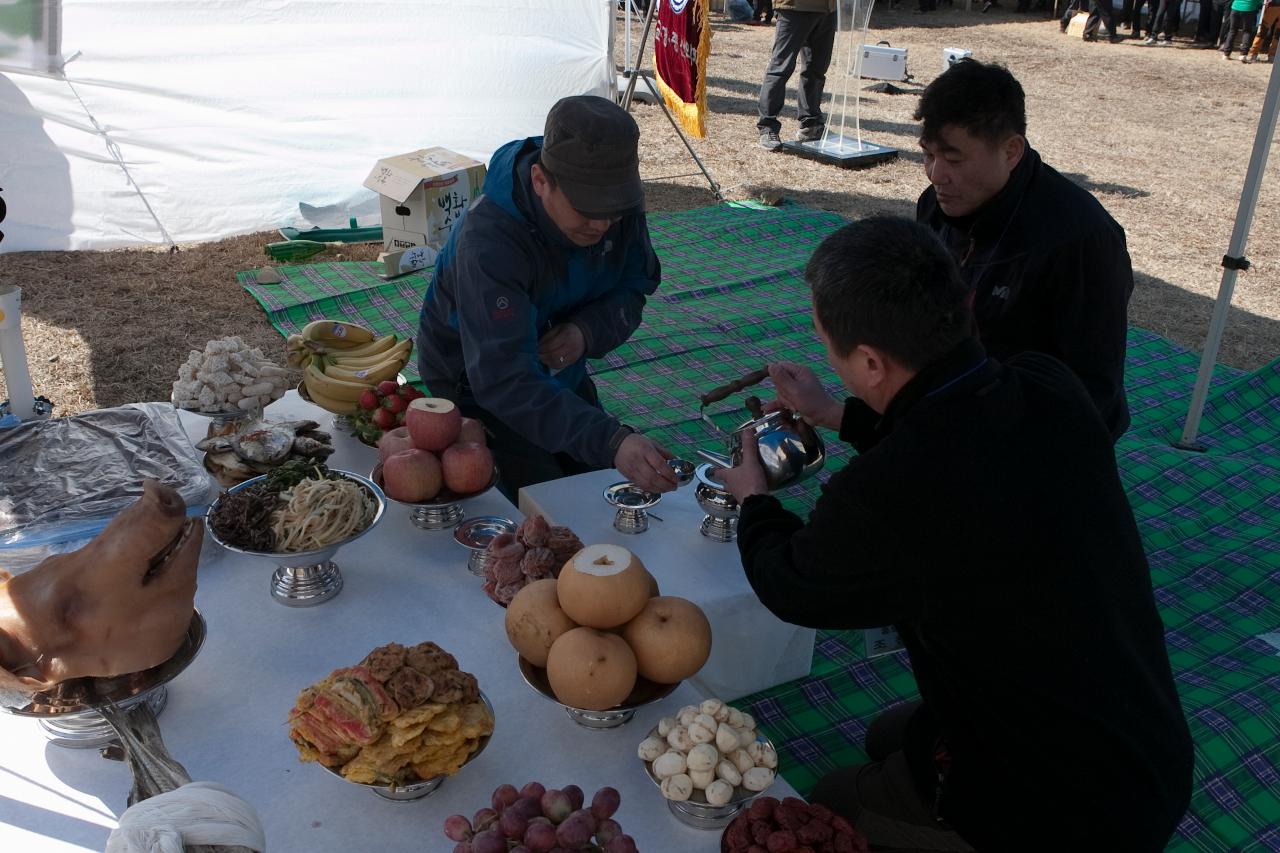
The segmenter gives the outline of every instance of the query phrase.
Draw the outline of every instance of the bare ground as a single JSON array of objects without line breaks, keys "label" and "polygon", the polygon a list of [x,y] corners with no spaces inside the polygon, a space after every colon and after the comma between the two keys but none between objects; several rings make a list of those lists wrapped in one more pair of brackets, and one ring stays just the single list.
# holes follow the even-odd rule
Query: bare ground
[{"label": "bare ground", "polygon": [[[1224,62],[1216,51],[1091,42],[1059,35],[1056,21],[1001,12],[965,13],[961,4],[928,16],[913,16],[908,9],[876,11],[872,38],[909,48],[913,84],[925,85],[941,70],[943,46],[966,47],[978,58],[1007,64],[1027,90],[1030,141],[1050,163],[1096,194],[1127,231],[1137,282],[1129,319],[1193,349],[1202,346],[1236,211],[1270,66]],[[137,400],[165,399],[180,360],[209,339],[235,333],[268,351],[280,351],[280,339],[251,298],[236,284],[234,272],[263,265],[262,245],[279,236],[266,232],[166,251],[17,253],[0,256],[0,281],[24,287],[24,328],[35,386],[65,414]],[[851,172],[757,147],[755,98],[772,43],[774,29],[725,23],[713,15],[714,35],[709,71],[710,134],[693,145],[728,198],[751,198],[770,193],[852,218],[880,212],[911,215],[924,182],[913,119],[916,96],[863,93],[862,129],[869,140],[901,149],[897,162]],[[1253,368],[1280,354],[1280,246],[1280,212],[1275,191],[1280,164],[1271,159],[1248,243],[1254,269],[1239,278],[1220,358],[1235,367]],[[642,130],[642,165],[651,210],[677,210],[714,202],[702,177],[668,177],[696,170],[658,106],[638,104],[633,109]],[[832,65],[827,90],[854,99],[859,88]],[[377,246],[358,246],[345,253],[346,260],[373,259]],[[795,133],[793,95],[784,120],[784,139]]]}]

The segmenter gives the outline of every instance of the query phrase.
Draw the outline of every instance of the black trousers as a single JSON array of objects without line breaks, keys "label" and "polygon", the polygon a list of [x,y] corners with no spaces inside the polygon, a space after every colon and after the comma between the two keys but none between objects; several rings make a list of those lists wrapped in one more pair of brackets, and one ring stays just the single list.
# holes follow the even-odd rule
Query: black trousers
[{"label": "black trousers", "polygon": [[760,21],[762,20],[766,23],[771,23],[774,16],[774,9],[772,0],[754,0],[754,20]]},{"label": "black trousers", "polygon": [[1151,7],[1152,11],[1149,20],[1147,36],[1154,36],[1158,33],[1168,39],[1172,39],[1177,32],[1180,24],[1181,0],[1159,0],[1158,9],[1155,0],[1151,0]]},{"label": "black trousers", "polygon": [[1241,53],[1246,53],[1250,48],[1257,30],[1258,10],[1246,12],[1238,11],[1232,9],[1229,15],[1226,31],[1222,42],[1221,49],[1225,56],[1230,56],[1239,37],[1243,36],[1240,48]]},{"label": "black trousers", "polygon": [[1195,38],[1197,42],[1206,43],[1216,45],[1220,42],[1224,20],[1231,0],[1202,0],[1199,19]]},{"label": "black trousers", "polygon": [[973,853],[973,848],[953,830],[938,821],[933,814],[933,798],[924,796],[902,750],[904,734],[913,717],[920,708],[920,702],[909,702],[891,708],[873,721],[868,728],[865,747],[870,763],[839,769],[824,776],[810,793],[810,800],[825,805],[845,818],[868,839],[873,848],[935,853]]},{"label": "black trousers", "polygon": [[1061,29],[1065,31],[1071,20],[1078,12],[1083,10],[1086,0],[1072,0],[1066,7],[1060,22]]},{"label": "black trousers", "polygon": [[1105,24],[1108,31],[1112,36],[1117,34],[1112,6],[1110,0],[1091,0],[1090,12],[1085,29],[1085,38],[1097,35],[1100,21]]},{"label": "black trousers", "polygon": [[778,19],[772,55],[760,90],[758,129],[764,131],[782,129],[778,118],[785,104],[786,85],[799,59],[801,67],[798,91],[798,117],[802,128],[820,128],[826,123],[820,109],[826,75],[832,56],[836,27],[836,13],[808,12],[780,9],[775,12]]},{"label": "black trousers", "polygon": [[[464,416],[480,420],[488,431],[490,447],[500,474],[499,489],[513,503],[518,503],[518,492],[522,487],[600,469],[578,460],[566,453],[552,453],[530,442],[519,430],[478,405],[468,386],[458,388],[458,404]],[[602,408],[595,385],[589,376],[575,390],[576,395],[598,408]]]}]

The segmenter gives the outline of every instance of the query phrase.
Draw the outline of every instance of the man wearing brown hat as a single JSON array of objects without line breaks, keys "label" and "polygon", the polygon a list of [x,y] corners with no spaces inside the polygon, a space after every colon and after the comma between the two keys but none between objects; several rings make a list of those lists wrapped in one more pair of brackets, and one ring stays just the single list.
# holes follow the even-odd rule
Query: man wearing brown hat
[{"label": "man wearing brown hat", "polygon": [[592,470],[615,467],[627,478],[651,491],[668,491],[676,486],[665,449],[603,411],[587,368],[587,358],[599,359],[626,341],[638,326],[646,299],[660,284],[660,266],[648,236],[638,164],[638,128],[631,116],[607,98],[576,95],[556,102],[547,117],[543,136],[512,141],[499,149],[491,160],[482,193],[455,228],[439,257],[422,309],[417,343],[420,373],[432,394],[454,400],[466,415],[481,420],[489,434],[504,492],[513,500],[522,486]]}]

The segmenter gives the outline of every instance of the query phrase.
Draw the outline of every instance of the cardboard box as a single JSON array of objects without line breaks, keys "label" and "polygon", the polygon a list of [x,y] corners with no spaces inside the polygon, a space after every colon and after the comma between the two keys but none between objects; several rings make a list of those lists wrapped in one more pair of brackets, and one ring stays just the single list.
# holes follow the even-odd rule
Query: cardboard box
[{"label": "cardboard box", "polygon": [[433,266],[439,253],[431,246],[421,245],[412,248],[380,253],[376,262],[382,265],[382,271],[378,273],[382,278],[387,279],[393,278]]},{"label": "cardboard box", "polygon": [[860,71],[862,79],[874,79],[892,81],[902,81],[907,79],[907,49],[881,45],[864,45]]},{"label": "cardboard box", "polygon": [[972,50],[952,47],[943,48],[943,64],[942,71],[945,72],[954,64],[965,58],[971,58],[973,54]]},{"label": "cardboard box", "polygon": [[440,147],[435,147],[380,159],[362,185],[381,194],[381,210],[385,252],[394,252],[420,246],[429,246],[438,251],[443,247],[453,227],[475,198],[480,195],[486,172],[485,164]]}]

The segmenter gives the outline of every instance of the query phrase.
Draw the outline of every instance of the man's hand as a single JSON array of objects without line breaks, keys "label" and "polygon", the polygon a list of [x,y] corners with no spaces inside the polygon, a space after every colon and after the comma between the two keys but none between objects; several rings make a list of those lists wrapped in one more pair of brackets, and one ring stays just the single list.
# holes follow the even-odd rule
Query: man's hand
[{"label": "man's hand", "polygon": [[768,493],[766,477],[761,463],[756,436],[753,431],[747,431],[744,435],[742,450],[742,461],[738,466],[730,469],[716,469],[715,476],[733,495],[740,505],[750,495]]},{"label": "man's hand", "polygon": [[555,326],[540,338],[538,349],[539,360],[550,370],[559,370],[577,362],[585,354],[585,340],[581,330],[575,323],[563,323]]},{"label": "man's hand", "polygon": [[674,490],[678,485],[675,474],[666,461],[673,456],[667,450],[640,433],[632,433],[623,440],[615,455],[614,465],[627,479],[643,489],[653,492],[668,492]]},{"label": "man's hand", "polygon": [[812,369],[790,362],[780,361],[769,365],[769,373],[777,390],[779,402],[809,423],[826,427],[833,430],[839,430],[845,406],[826,393]]}]

